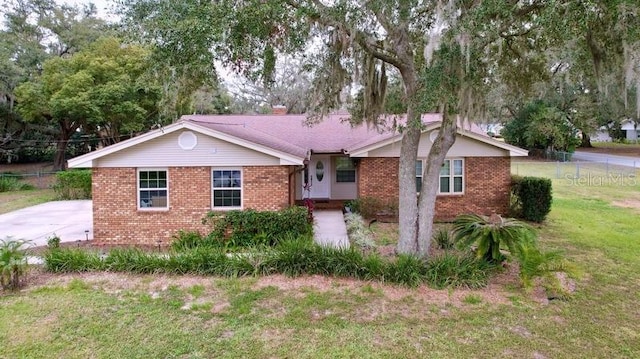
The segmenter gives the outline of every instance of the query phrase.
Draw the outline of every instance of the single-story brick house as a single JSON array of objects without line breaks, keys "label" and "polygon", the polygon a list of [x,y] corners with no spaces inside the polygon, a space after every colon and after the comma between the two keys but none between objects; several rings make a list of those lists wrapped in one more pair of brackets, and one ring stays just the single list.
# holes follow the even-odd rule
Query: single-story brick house
[{"label": "single-story brick house", "polygon": [[[331,114],[312,127],[305,126],[305,115],[272,114],[268,115],[200,115],[184,116],[176,123],[69,160],[69,168],[93,168],[93,206],[94,238],[98,243],[154,245],[159,239],[166,243],[179,229],[196,230],[204,229],[200,219],[210,210],[248,209],[277,210],[294,204],[304,198],[328,201],[338,201],[366,197],[376,197],[383,200],[398,200],[398,167],[401,133],[362,126],[352,127],[346,120],[347,114]],[[442,220],[450,219],[461,213],[506,213],[509,201],[510,157],[527,155],[527,151],[495,140],[462,126],[442,168],[435,217]],[[439,127],[439,114],[423,115],[425,125],[417,157],[426,157]],[[416,179],[422,176],[423,162],[419,159],[416,164]]]}]

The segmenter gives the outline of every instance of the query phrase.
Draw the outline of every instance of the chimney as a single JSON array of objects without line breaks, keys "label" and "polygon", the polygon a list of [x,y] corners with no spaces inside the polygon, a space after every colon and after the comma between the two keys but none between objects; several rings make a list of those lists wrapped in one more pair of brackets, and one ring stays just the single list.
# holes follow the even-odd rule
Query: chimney
[{"label": "chimney", "polygon": [[287,110],[286,106],[280,105],[274,105],[276,106],[272,106],[272,114],[275,115],[285,115],[287,114]]}]

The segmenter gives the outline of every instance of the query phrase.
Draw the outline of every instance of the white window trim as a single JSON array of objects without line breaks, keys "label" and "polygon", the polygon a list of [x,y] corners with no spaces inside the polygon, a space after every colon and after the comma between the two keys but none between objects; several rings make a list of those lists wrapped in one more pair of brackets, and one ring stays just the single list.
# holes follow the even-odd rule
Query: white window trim
[{"label": "white window trim", "polygon": [[[212,210],[217,211],[243,210],[245,202],[244,193],[243,189],[245,184],[244,181],[244,175],[242,167],[211,167],[210,173],[211,179],[210,185],[211,191],[211,206]],[[226,171],[224,170],[230,171],[228,170],[240,171],[241,186],[239,187],[241,200],[241,206],[229,207],[224,206],[218,207],[214,206],[214,192],[216,189],[214,187],[213,172],[216,171]],[[237,190],[238,188],[234,187],[230,188],[224,187],[226,188],[217,188],[221,190],[226,189],[230,189]]]},{"label": "white window trim", "polygon": [[[465,187],[466,182],[465,177],[465,163],[464,158],[446,158],[445,161],[450,161],[449,174],[447,177],[449,177],[449,187],[451,190],[451,192],[440,192],[440,179],[442,177],[439,173],[438,180],[438,195],[449,196],[457,196],[465,194]],[[454,177],[462,177],[462,191],[458,192],[453,192],[454,186]],[[454,175],[454,170],[453,161],[458,160],[462,162],[462,175]]]},{"label": "white window trim", "polygon": [[[169,198],[170,198],[169,191],[170,183],[169,172],[168,168],[137,168],[136,175],[137,200],[137,209],[140,211],[168,211],[170,207]],[[140,188],[140,172],[147,172],[149,171],[165,171],[167,175],[166,178],[167,183],[165,188],[159,188],[156,190],[166,190],[167,192],[166,207],[140,207],[141,200],[140,195],[141,190],[150,190]]]}]

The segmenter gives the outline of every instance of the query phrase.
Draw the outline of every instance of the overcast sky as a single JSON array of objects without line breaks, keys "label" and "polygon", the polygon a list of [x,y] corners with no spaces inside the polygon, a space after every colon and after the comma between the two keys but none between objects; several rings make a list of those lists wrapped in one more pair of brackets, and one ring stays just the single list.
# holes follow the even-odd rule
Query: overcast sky
[{"label": "overcast sky", "polygon": [[68,4],[77,5],[82,5],[91,3],[95,4],[98,11],[98,16],[112,21],[113,17],[108,16],[109,8],[113,5],[111,0],[63,0],[61,1]]}]

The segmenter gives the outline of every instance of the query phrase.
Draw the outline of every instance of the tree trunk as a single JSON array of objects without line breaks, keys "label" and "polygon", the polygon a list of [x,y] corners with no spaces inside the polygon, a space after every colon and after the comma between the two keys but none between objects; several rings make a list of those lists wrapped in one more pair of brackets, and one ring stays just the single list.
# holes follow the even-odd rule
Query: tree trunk
[{"label": "tree trunk", "polygon": [[66,150],[70,139],[72,134],[75,129],[70,129],[65,126],[61,126],[60,131],[61,131],[57,140],[56,151],[54,156],[53,171],[62,171],[66,169]]},{"label": "tree trunk", "polygon": [[418,147],[421,135],[422,126],[421,115],[417,110],[418,77],[414,67],[401,69],[407,102],[407,117],[406,128],[402,137],[399,161],[399,236],[397,248],[398,254],[407,254],[418,255],[418,212],[417,197],[415,181],[416,176],[415,169],[417,157]]},{"label": "tree trunk", "polygon": [[69,138],[65,139],[61,136],[58,140],[56,147],[56,151],[54,156],[53,171],[62,171],[66,169],[66,160],[65,155],[68,139]]},{"label": "tree trunk", "polygon": [[582,134],[581,143],[580,147],[587,148],[592,148],[591,140],[590,136],[583,131]]},{"label": "tree trunk", "polygon": [[455,118],[450,118],[445,107],[442,114],[442,123],[437,137],[432,145],[428,156],[426,160],[422,182],[422,190],[418,199],[418,231],[417,235],[418,255],[424,258],[428,257],[433,230],[433,222],[436,208],[436,199],[440,183],[440,171],[449,150],[455,142],[455,138],[457,131],[457,122]]},{"label": "tree trunk", "polygon": [[416,165],[418,147],[421,135],[421,123],[415,123],[420,120],[420,114],[416,114],[414,109],[410,107],[407,112],[407,128],[403,134],[401,145],[399,164],[399,236],[397,248],[397,252],[401,254],[418,254],[418,244],[417,240],[418,230],[418,212],[417,197],[415,181],[416,175],[415,171]]}]

